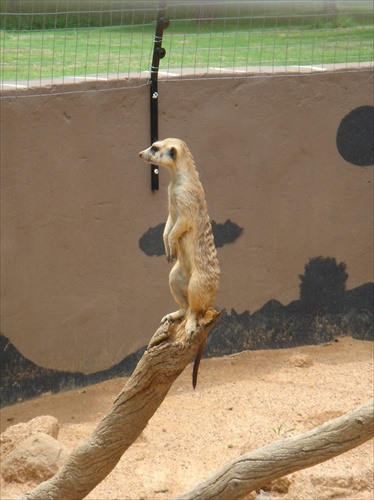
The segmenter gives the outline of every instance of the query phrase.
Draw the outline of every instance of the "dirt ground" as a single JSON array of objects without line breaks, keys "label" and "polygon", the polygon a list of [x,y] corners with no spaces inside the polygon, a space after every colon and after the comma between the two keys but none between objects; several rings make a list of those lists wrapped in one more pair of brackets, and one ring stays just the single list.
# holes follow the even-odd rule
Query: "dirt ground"
[{"label": "dirt ground", "polygon": [[[325,345],[272,351],[251,351],[228,357],[202,360],[197,389],[193,391],[191,385],[191,365],[181,375],[137,442],[127,451],[113,472],[85,498],[93,500],[169,500],[198,483],[231,459],[268,443],[307,431],[364,403],[373,397],[373,344],[346,337]],[[79,390],[44,397],[4,408],[1,413],[1,433],[10,425],[27,421],[39,415],[52,415],[58,419],[60,426],[59,441],[71,448],[89,435],[104,416],[124,384],[125,379],[116,379]],[[287,493],[267,492],[261,491],[256,494],[258,499],[282,498],[286,500],[316,500],[331,499],[372,500],[374,495],[373,479],[373,440],[330,461],[289,475],[291,483]],[[1,479],[1,499],[7,500],[32,489],[35,485],[29,484],[6,483]]]}]

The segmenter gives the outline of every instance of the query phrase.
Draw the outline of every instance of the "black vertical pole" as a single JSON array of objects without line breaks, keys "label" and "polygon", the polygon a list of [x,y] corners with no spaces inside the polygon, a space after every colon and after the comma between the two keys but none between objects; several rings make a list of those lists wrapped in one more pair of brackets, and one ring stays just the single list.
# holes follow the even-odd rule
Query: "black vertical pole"
[{"label": "black vertical pole", "polygon": [[[165,17],[167,1],[165,0],[160,0],[158,8],[156,30],[154,40],[154,45],[152,62],[150,80],[150,112],[151,144],[158,140],[158,73],[160,60],[165,56],[166,52],[162,45],[163,30],[168,27],[170,23],[169,19]],[[157,165],[151,165],[151,190],[159,190],[159,173]]]}]

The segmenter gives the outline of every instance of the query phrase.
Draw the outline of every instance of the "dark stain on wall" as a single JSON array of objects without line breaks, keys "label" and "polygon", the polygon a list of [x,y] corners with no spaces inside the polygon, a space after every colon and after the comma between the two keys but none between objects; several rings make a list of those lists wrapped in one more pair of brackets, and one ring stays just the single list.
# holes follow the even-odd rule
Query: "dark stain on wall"
[{"label": "dark stain on wall", "polygon": [[[139,240],[139,248],[148,256],[160,256],[165,255],[165,251],[162,237],[165,225],[163,222],[155,227],[150,228],[143,234]],[[233,243],[238,239],[243,232],[243,228],[234,223],[229,219],[222,223],[217,223],[213,220],[211,223],[216,246],[218,248],[226,244]]]},{"label": "dark stain on wall", "polygon": [[304,274],[299,276],[300,282],[300,298],[285,306],[275,300],[270,301],[251,315],[247,310],[238,315],[232,308],[230,316],[224,312],[222,318],[212,331],[215,332],[208,339],[205,356],[217,356],[246,350],[287,348],[303,345],[318,344],[334,340],[336,337],[348,335],[361,340],[374,340],[374,283],[368,283],[346,292],[347,267],[344,262],[337,263],[335,258],[318,256],[310,259],[304,269]]},{"label": "dark stain on wall", "polygon": [[6,336],[0,334],[0,356],[1,370],[0,407],[26,400],[48,393],[57,393],[64,390],[75,389],[107,380],[112,378],[130,375],[143,354],[145,350],[145,346],[125,358],[119,363],[108,369],[88,375],[78,372],[74,373],[42,368],[33,363],[21,354],[14,346]]},{"label": "dark stain on wall", "polygon": [[[238,314],[233,308],[229,314],[224,310],[219,321],[209,334],[204,357],[212,357],[226,355],[247,350],[287,348],[329,342],[346,335],[361,340],[374,340],[374,283],[368,283],[349,291],[345,291],[345,284],[348,276],[345,263],[337,263],[334,257],[318,257],[309,260],[305,267],[304,275],[300,275],[300,298],[285,306],[276,300],[271,300],[252,314],[248,311]],[[23,356],[4,335],[0,335],[1,397],[1,406],[12,404],[48,393],[56,393],[60,391],[86,386],[113,378],[130,375],[147,347],[140,349],[109,369],[88,375],[41,368]]]},{"label": "dark stain on wall", "polygon": [[208,337],[204,357],[213,357],[227,355],[247,350],[270,349],[279,349],[318,344],[334,341],[343,336],[351,336],[356,339],[374,341],[373,308],[374,283],[367,283],[353,290],[345,292],[340,311],[319,313],[311,310],[306,310],[301,300],[294,301],[285,306],[275,300],[271,300],[260,309],[251,315],[248,310],[238,314],[233,308],[230,313],[222,310],[222,317]]},{"label": "dark stain on wall", "polygon": [[374,162],[374,106],[361,106],[353,110],[343,118],[338,128],[336,142],[339,153],[346,161],[354,165],[363,167],[366,166],[373,166]]},{"label": "dark stain on wall", "polygon": [[160,256],[165,254],[165,251],[162,237],[165,225],[163,222],[155,227],[150,228],[143,234],[139,240],[139,246],[142,251],[148,256]]},{"label": "dark stain on wall", "polygon": [[220,248],[226,244],[230,244],[235,242],[243,233],[244,229],[235,223],[228,219],[223,224],[217,223],[213,220],[211,224],[212,224],[212,229],[215,241],[216,248]]}]

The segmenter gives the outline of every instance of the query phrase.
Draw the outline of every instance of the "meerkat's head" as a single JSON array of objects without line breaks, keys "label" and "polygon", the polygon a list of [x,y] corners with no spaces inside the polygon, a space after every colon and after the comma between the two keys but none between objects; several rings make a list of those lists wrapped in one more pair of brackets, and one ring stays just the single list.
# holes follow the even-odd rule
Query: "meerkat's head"
[{"label": "meerkat's head", "polygon": [[176,168],[179,157],[187,152],[190,154],[186,145],[184,142],[178,139],[170,138],[164,140],[155,142],[147,149],[139,153],[139,156],[148,163],[159,166],[165,167],[171,169]]}]

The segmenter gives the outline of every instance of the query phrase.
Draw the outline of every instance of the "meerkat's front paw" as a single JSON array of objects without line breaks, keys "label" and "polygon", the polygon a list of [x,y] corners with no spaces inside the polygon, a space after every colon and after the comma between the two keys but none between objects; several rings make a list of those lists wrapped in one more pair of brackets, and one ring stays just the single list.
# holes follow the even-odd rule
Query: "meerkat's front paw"
[{"label": "meerkat's front paw", "polygon": [[174,259],[175,261],[175,256],[173,256],[170,254],[169,253],[166,257],[168,262],[171,263],[173,263]]},{"label": "meerkat's front paw", "polygon": [[161,324],[165,323],[167,321],[172,321],[171,314],[168,314],[164,316],[161,320]]},{"label": "meerkat's front paw", "polygon": [[170,321],[172,322],[176,320],[184,317],[186,313],[186,311],[185,309],[181,309],[179,310],[168,314],[164,316],[161,320],[161,324],[165,323],[166,321]]},{"label": "meerkat's front paw", "polygon": [[167,242],[169,243],[165,246],[166,253],[166,257],[168,262],[171,263],[177,258],[177,248],[175,244],[168,244],[171,242]]},{"label": "meerkat's front paw", "polygon": [[176,252],[173,252],[171,248],[168,246],[166,247],[165,248],[166,258],[169,263],[171,263],[175,260],[176,256]]}]

